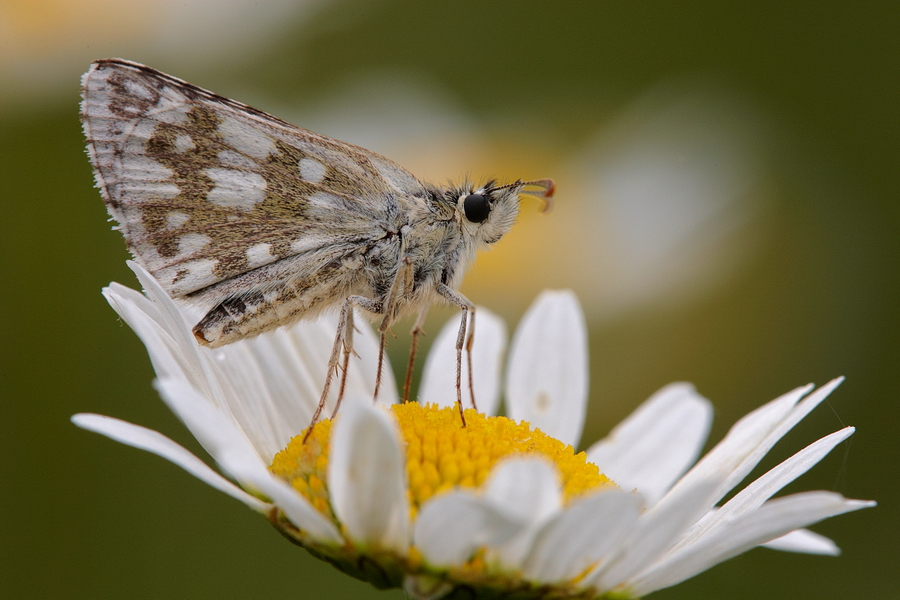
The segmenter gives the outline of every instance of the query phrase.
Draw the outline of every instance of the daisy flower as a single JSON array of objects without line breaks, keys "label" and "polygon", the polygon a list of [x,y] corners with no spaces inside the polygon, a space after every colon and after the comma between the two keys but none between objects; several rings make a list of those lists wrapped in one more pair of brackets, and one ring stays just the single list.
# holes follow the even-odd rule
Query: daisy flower
[{"label": "daisy flower", "polygon": [[509,593],[518,598],[637,598],[680,582],[758,545],[807,553],[837,554],[834,542],[802,528],[828,517],[875,505],[821,490],[771,498],[855,431],[850,426],[814,442],[719,504],[750,472],[774,444],[840,384],[840,378],[815,391],[811,385],[795,389],[743,417],[713,449],[697,461],[710,429],[712,406],[688,384],[676,383],[663,388],[587,452],[575,453],[585,416],[588,382],[586,329],[578,302],[570,292],[544,292],[523,318],[512,340],[505,368],[505,417],[497,416],[506,333],[501,319],[480,308],[473,355],[473,385],[479,410],[467,408],[464,428],[455,409],[454,322],[438,335],[425,366],[419,403],[398,404],[395,384],[388,368],[379,405],[372,403],[378,346],[371,329],[362,328],[354,343],[359,357],[348,367],[345,403],[337,418],[320,421],[302,441],[322,388],[335,319],[308,321],[214,350],[197,346],[189,327],[193,321],[140,266],[132,265],[145,291],[144,295],[115,283],[103,291],[108,301],[145,343],[157,375],[155,384],[163,399],[219,465],[217,471],[162,434],[115,418],[92,414],[74,415],[74,424],[163,457],[265,516],[283,535],[345,572],[380,588],[401,587],[413,598],[492,597]]}]

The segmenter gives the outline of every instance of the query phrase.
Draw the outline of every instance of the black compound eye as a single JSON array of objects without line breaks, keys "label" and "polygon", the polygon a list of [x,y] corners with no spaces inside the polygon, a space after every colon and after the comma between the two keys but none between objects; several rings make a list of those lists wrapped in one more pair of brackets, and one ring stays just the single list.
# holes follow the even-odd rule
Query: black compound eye
[{"label": "black compound eye", "polygon": [[491,210],[491,205],[487,196],[480,194],[470,194],[464,198],[464,212],[466,217],[470,222],[477,223],[481,223],[487,219]]}]

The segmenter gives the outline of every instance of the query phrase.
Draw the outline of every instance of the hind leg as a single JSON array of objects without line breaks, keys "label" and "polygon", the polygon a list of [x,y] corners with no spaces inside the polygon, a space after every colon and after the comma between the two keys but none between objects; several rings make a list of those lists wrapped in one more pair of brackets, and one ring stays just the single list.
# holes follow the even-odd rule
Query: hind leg
[{"label": "hind leg", "polygon": [[404,386],[403,401],[405,404],[409,399],[409,394],[411,385],[411,381],[417,350],[419,335],[423,334],[423,326],[428,310],[428,306],[420,312],[414,325],[411,331],[411,338],[410,351],[406,373]]},{"label": "hind leg", "polygon": [[[368,311],[378,314],[382,313],[382,304],[376,301],[362,296],[349,296],[344,302],[341,309],[335,338],[328,364],[325,382],[320,400],[312,419],[304,441],[312,431],[312,426],[316,424],[328,399],[333,377],[337,371],[343,349],[343,374],[338,396],[333,414],[335,414],[342,400],[345,387],[349,357],[352,353],[353,323],[353,307],[358,306]],[[379,359],[379,370],[376,381],[376,397],[380,381],[384,347],[384,336],[383,333]]]}]

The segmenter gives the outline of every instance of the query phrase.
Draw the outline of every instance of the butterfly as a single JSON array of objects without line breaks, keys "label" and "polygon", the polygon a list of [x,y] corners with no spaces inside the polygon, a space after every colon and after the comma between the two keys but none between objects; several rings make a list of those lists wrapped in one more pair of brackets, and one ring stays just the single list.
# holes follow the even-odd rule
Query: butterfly
[{"label": "butterfly", "polygon": [[[518,214],[520,194],[538,195],[548,210],[555,188],[551,180],[518,181],[501,185],[492,180],[477,186],[468,182],[441,188],[421,181],[399,165],[369,150],[305,130],[268,114],[140,64],[115,58],[94,61],[82,80],[81,117],[96,183],[135,260],[152,274],[171,297],[200,308],[204,315],[192,329],[199,344],[214,348],[338,308],[339,318],[322,396],[312,423],[317,422],[339,366],[345,372],[353,347],[354,307],[379,318],[380,347],[375,397],[381,381],[386,334],[398,319],[415,314],[404,393],[407,401],[418,339],[429,307],[435,303],[454,305],[463,312],[457,338],[457,401],[464,424],[461,396],[462,351],[467,350],[471,391],[471,348],[474,331],[474,305],[456,289],[478,249],[495,243],[511,228]],[[344,395],[342,377],[337,401]]]}]

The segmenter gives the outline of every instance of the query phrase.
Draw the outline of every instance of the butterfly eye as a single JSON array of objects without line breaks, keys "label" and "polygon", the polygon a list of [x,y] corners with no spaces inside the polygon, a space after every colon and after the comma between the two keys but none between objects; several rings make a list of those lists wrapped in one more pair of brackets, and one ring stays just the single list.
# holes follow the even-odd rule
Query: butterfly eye
[{"label": "butterfly eye", "polygon": [[466,218],[471,222],[476,223],[480,223],[486,220],[491,210],[491,205],[488,197],[481,194],[469,194],[464,200],[463,205]]}]

